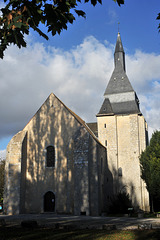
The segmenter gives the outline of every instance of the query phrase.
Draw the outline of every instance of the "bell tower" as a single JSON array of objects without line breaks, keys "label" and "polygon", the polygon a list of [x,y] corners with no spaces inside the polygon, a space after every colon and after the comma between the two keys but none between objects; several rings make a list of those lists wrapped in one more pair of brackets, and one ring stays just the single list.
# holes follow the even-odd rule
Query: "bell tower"
[{"label": "bell tower", "polygon": [[97,115],[98,131],[98,138],[107,149],[107,157],[109,170],[112,172],[112,185],[113,189],[109,192],[117,193],[123,190],[127,192],[132,200],[133,205],[138,208],[145,210],[149,210],[149,196],[145,185],[140,176],[141,175],[140,170],[139,157],[141,153],[146,147],[148,138],[147,124],[140,110],[138,97],[131,84],[126,74],[125,61],[125,54],[122,43],[120,33],[118,32],[117,40],[115,49],[114,58],[115,67],[107,86],[104,95],[104,100],[99,112]]}]

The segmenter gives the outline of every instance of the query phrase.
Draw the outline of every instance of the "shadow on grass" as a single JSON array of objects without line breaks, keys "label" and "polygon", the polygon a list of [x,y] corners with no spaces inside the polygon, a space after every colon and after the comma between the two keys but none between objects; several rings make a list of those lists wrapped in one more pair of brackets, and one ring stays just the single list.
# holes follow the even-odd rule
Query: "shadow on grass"
[{"label": "shadow on grass", "polygon": [[52,240],[50,239],[58,240],[108,240],[106,239],[115,240],[141,240],[143,239],[148,240],[152,239],[153,240],[159,240],[160,238],[160,230],[125,230],[127,231],[121,230],[108,231],[104,230],[75,230],[71,231],[63,230],[57,230],[50,228],[25,229],[16,227],[7,227],[5,228],[0,228],[0,240],[36,240],[34,239],[43,240]]}]

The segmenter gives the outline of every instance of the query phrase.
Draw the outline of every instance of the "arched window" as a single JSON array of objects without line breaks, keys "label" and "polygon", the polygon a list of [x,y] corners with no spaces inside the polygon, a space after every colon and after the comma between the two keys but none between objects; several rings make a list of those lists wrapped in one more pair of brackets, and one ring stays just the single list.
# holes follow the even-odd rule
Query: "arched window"
[{"label": "arched window", "polygon": [[46,166],[49,167],[55,167],[55,150],[54,146],[48,146],[46,149]]}]

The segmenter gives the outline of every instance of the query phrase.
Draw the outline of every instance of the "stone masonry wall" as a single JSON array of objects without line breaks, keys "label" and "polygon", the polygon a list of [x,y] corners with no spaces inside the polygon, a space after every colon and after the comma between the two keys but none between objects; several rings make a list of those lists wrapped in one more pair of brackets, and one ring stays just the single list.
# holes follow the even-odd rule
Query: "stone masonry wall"
[{"label": "stone masonry wall", "polygon": [[147,190],[141,185],[143,184],[140,175],[139,154],[140,156],[141,151],[145,149],[146,145],[145,126],[145,122],[144,117],[136,114],[129,115],[98,117],[98,126],[99,140],[104,144],[107,142],[108,166],[113,175],[113,192],[116,193],[122,190],[126,190],[129,194],[132,199],[134,206],[138,206],[143,209],[148,209],[149,204],[149,200]]},{"label": "stone masonry wall", "polygon": [[[87,216],[90,212],[89,207],[88,165],[89,133],[85,128],[59,100],[58,100],[52,93],[46,101],[24,129],[28,133],[27,148],[27,160],[26,183],[25,203],[26,212],[43,212],[43,200],[45,192],[52,191],[55,195],[55,212],[78,214],[86,212]],[[56,152],[56,163],[54,168],[46,168],[46,153],[45,148],[50,145],[54,145]],[[94,161],[96,161],[97,156],[95,152],[93,156]]]},{"label": "stone masonry wall", "polygon": [[[97,118],[98,124],[98,138],[100,141],[104,146],[106,145],[107,150],[108,168],[112,174],[108,179],[108,187],[110,187],[109,192],[112,194],[117,192],[118,191],[117,180],[118,159],[118,153],[117,140],[118,142],[117,133],[117,125],[115,116],[110,116],[106,117],[99,117]],[[109,183],[113,182],[110,185]],[[109,194],[108,197],[109,198],[110,197]],[[113,183],[114,181],[114,185]]]},{"label": "stone masonry wall", "polygon": [[82,126],[81,128],[79,128],[74,137],[74,214],[77,215],[83,214],[88,215],[90,214],[89,207],[89,190],[88,171],[88,159],[89,139],[89,133],[86,132]]},{"label": "stone masonry wall", "polygon": [[7,214],[19,214],[20,196],[20,190],[21,172],[21,168],[22,150],[21,152],[22,147],[22,143],[26,133],[22,131],[21,131],[14,136],[10,142],[7,147],[6,161],[5,166],[5,180],[4,199],[4,212]]},{"label": "stone masonry wall", "polygon": [[[69,169],[67,164],[70,162],[70,167],[72,166],[71,162],[73,161],[73,152],[72,148],[73,148],[72,140],[75,133],[80,126],[78,122],[72,115],[64,106],[54,95],[50,95],[50,96],[40,109],[25,128],[26,131],[28,131],[27,162],[26,187],[26,212],[43,212],[43,197],[46,192],[51,191],[55,194],[55,211],[60,212],[67,212],[73,211],[73,202],[69,201],[67,196],[71,196],[67,191],[69,185],[68,181],[73,180],[73,168]],[[46,147],[52,144],[55,148],[56,154],[56,160],[55,167],[50,168],[46,167]]]}]

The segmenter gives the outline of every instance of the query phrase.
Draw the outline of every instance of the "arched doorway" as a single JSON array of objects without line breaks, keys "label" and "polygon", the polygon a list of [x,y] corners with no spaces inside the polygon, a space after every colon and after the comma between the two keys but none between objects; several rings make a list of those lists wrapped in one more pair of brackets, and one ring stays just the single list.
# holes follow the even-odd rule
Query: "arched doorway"
[{"label": "arched doorway", "polygon": [[44,212],[54,212],[55,210],[55,194],[53,192],[49,191],[46,193],[45,192],[44,199]]}]

